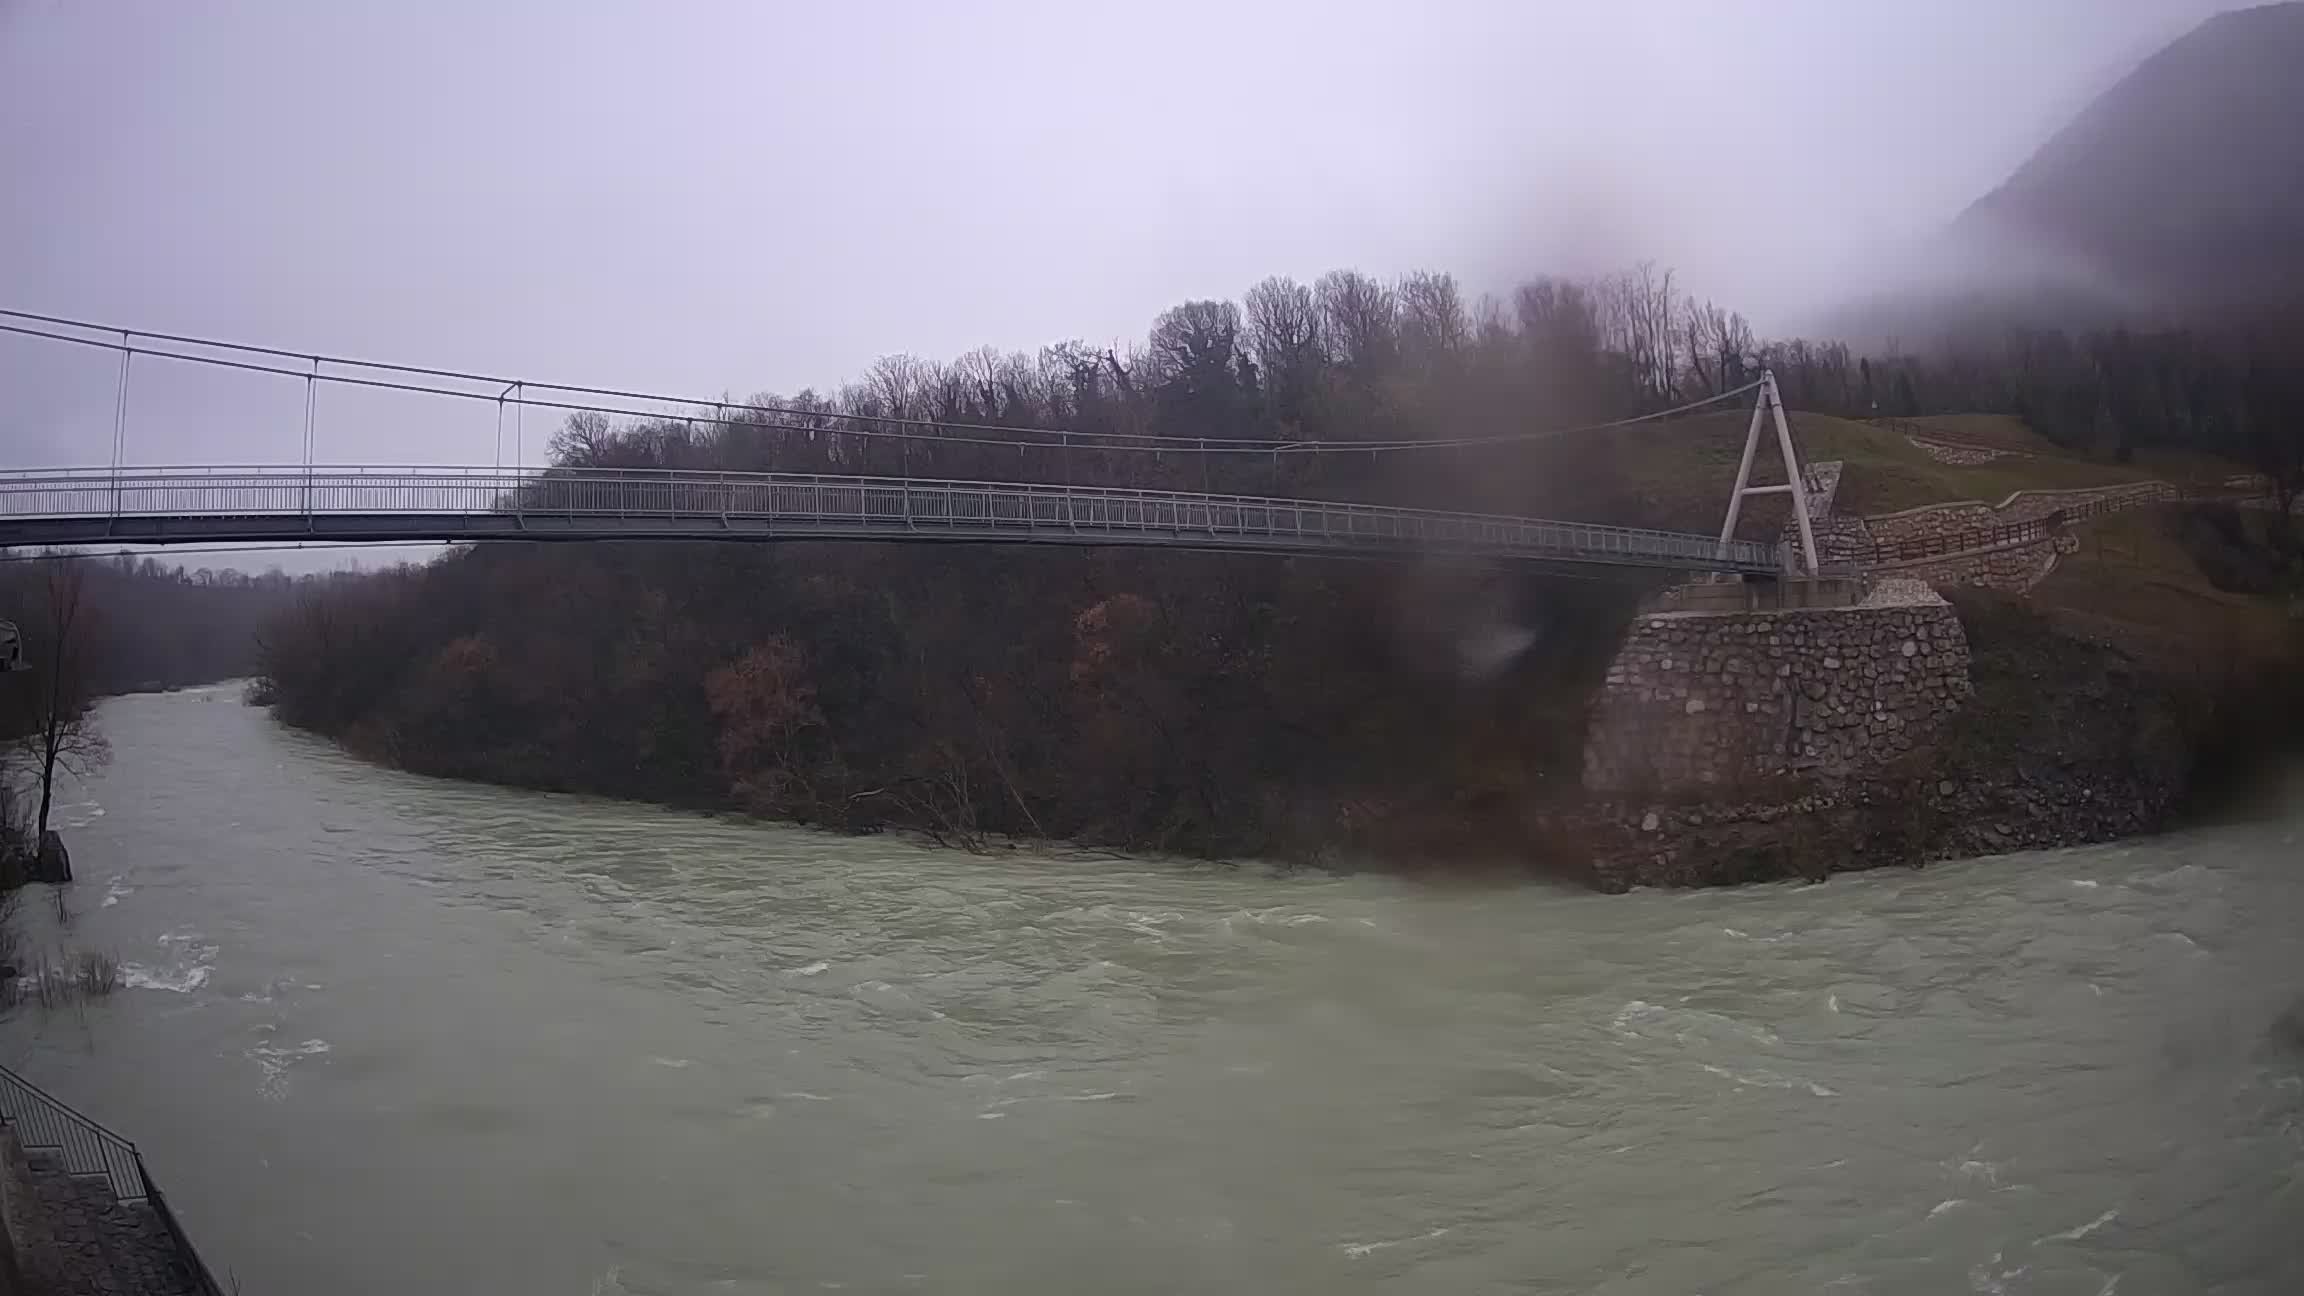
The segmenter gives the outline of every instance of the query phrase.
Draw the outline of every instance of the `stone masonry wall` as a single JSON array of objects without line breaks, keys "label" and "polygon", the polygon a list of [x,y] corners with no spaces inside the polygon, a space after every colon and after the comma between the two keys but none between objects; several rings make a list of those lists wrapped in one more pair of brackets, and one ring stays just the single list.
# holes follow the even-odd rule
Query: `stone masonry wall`
[{"label": "stone masonry wall", "polygon": [[[2061,510],[2102,501],[2131,505],[2178,497],[2177,489],[2165,482],[2146,482],[2099,489],[2018,492],[1995,507],[1976,500],[1934,505],[1864,519],[1870,536],[1883,542],[1948,537],[2045,518]],[[2073,551],[2077,541],[2071,536],[2047,536],[1884,569],[1921,579],[1935,586],[1977,586],[2018,593],[2029,590],[2052,571],[2059,555]]]},{"label": "stone masonry wall", "polygon": [[2078,537],[2064,534],[1967,553],[1948,558],[1926,560],[1881,570],[1919,579],[1935,587],[1973,586],[2015,593],[2027,592],[2052,572],[2059,556],[2077,551]]},{"label": "stone masonry wall", "polygon": [[1729,613],[1663,612],[1637,618],[1609,670],[1592,718],[1586,747],[1585,786],[1600,796],[1671,795],[1807,772],[1845,778],[1910,750],[1969,696],[1968,648],[1954,609],[1929,592],[1898,601],[1838,609]]},{"label": "stone masonry wall", "polygon": [[[1870,550],[1872,538],[1864,519],[1836,513],[1836,496],[1844,474],[1844,464],[1840,461],[1818,461],[1804,466],[1803,472],[1812,532],[1818,547],[1820,560],[1827,565],[1852,561]],[[1800,540],[1796,520],[1787,518],[1779,540],[1796,552]]]},{"label": "stone masonry wall", "polygon": [[1936,461],[1957,466],[1976,466],[1991,462],[2011,452],[1948,442],[1933,441],[1917,437],[1907,437],[1909,443]]},{"label": "stone masonry wall", "polygon": [[2117,501],[2132,504],[2178,497],[2178,491],[2166,482],[2147,482],[2095,489],[2016,492],[1996,507],[1975,500],[1925,506],[1866,518],[1872,537],[1882,542],[1937,538],[2036,520],[2063,510],[2101,501]]}]

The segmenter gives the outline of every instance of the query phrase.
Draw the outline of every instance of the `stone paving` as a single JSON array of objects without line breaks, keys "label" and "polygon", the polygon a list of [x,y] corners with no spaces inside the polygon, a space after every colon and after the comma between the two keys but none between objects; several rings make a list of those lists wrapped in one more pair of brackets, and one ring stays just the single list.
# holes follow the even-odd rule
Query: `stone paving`
[{"label": "stone paving", "polygon": [[147,1204],[118,1202],[102,1175],[68,1175],[48,1156],[35,1152],[27,1156],[37,1221],[18,1258],[29,1292],[67,1296],[188,1296],[196,1290],[163,1223]]}]

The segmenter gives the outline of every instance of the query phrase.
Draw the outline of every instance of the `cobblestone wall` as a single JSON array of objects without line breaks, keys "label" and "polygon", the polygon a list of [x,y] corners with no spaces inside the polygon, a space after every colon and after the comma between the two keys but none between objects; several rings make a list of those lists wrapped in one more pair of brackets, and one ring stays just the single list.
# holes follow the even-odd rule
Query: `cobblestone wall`
[{"label": "cobblestone wall", "polygon": [[2057,512],[2100,501],[2119,501],[2133,504],[2178,497],[2177,489],[2165,482],[2142,482],[2107,488],[2018,492],[1995,507],[1976,500],[1925,506],[1866,518],[1872,536],[1882,542],[1937,538],[2036,520]]},{"label": "cobblestone wall", "polygon": [[[2165,482],[2147,482],[2097,489],[2016,492],[1996,508],[1977,500],[1934,505],[1864,519],[1870,536],[1884,542],[1951,537],[2045,518],[2059,511],[2104,500],[2131,505],[2179,497],[2176,489]],[[2033,541],[1899,566],[1891,570],[1941,586],[1978,586],[2016,593],[2026,592],[2052,571],[2058,556],[2077,548],[2072,536],[2045,536]]]},{"label": "cobblestone wall", "polygon": [[[1843,461],[1818,461],[1805,466],[1803,472],[1812,530],[1822,562],[1828,565],[1855,560],[1870,551],[1871,536],[1864,519],[1836,513],[1836,495],[1844,474]],[[1800,538],[1796,522],[1787,517],[1779,539],[1797,553]]]},{"label": "cobblestone wall", "polygon": [[2078,537],[2065,534],[1944,559],[1928,560],[1886,570],[1916,578],[1936,587],[1975,586],[2015,593],[2027,592],[2053,571],[2059,556],[2077,551]]},{"label": "cobblestone wall", "polygon": [[1907,585],[1896,598],[1847,609],[1728,613],[1663,612],[1636,618],[1606,677],[1588,732],[1584,784],[1600,795],[1669,795],[1810,771],[1843,778],[1911,749],[1970,693],[1967,644],[1954,610],[1932,593]]}]

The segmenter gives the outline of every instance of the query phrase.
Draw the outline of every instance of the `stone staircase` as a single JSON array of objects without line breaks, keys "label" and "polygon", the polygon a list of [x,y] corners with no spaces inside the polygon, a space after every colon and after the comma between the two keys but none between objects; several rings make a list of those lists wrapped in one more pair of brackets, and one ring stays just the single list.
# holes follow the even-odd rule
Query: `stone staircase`
[{"label": "stone staircase", "polygon": [[6,1195],[9,1238],[26,1293],[36,1296],[189,1296],[200,1290],[164,1223],[148,1202],[117,1200],[105,1175],[68,1173],[52,1152],[18,1150],[12,1131],[0,1153],[7,1163],[0,1191]]},{"label": "stone staircase", "polygon": [[134,1145],[58,1100],[9,1069],[0,1066],[0,1296],[223,1296],[223,1291],[192,1246]]}]

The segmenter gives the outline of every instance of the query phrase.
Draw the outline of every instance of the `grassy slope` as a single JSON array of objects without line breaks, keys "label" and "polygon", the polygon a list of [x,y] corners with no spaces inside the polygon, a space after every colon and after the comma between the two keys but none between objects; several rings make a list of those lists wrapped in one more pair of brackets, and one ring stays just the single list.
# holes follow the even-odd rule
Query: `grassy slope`
[{"label": "grassy slope", "polygon": [[2175,506],[2155,506],[2113,515],[2079,529],[2080,551],[2062,558],[2054,571],[2031,592],[2030,598],[2064,628],[2091,638],[2108,641],[2188,673],[2225,672],[2235,667],[2281,660],[2294,637],[2294,626],[2277,600],[2221,591],[2213,587],[2178,537],[2182,511]]},{"label": "grassy slope", "polygon": [[[1560,516],[1584,516],[1686,530],[1706,530],[1722,516],[1749,420],[1749,413],[1728,411],[1541,443],[1566,486],[1543,503]],[[2011,456],[1973,467],[1940,463],[1898,433],[1864,423],[1796,412],[1790,422],[1804,460],[1842,460],[1846,465],[1837,505],[1841,513],[1877,514],[1936,503],[1973,499],[1995,504],[2017,490],[2084,488],[2148,480],[2157,475],[2152,464],[2116,465],[2053,453]],[[1772,539],[1789,514],[1780,496],[1751,500],[1740,535]],[[1771,437],[1756,462],[1755,483],[1782,481]],[[1605,485],[1595,485],[1594,456],[1605,459]]]},{"label": "grassy slope", "polygon": [[1924,416],[1906,420],[1927,429],[1944,433],[1947,437],[1965,443],[1997,447],[2018,452],[2057,454],[2057,448],[2034,431],[2020,419],[2012,415],[1970,414]]},{"label": "grassy slope", "polygon": [[[2278,601],[2218,591],[2178,538],[2179,509],[2166,505],[2117,514],[2078,528],[2081,550],[2066,557],[2029,598],[2065,629],[2151,656],[2167,666],[2219,672],[2241,662],[2274,660],[2295,633]],[[2133,465],[2101,462],[2052,450],[2016,420],[2003,416],[1947,416],[1929,421],[2027,451],[1975,466],[1946,465],[1913,446],[1902,434],[1866,423],[1796,412],[1790,420],[1804,459],[1844,461],[1838,511],[1870,515],[1959,499],[1998,503],[2019,490],[2083,488],[2158,479],[2193,485],[2219,482],[2244,468],[2199,454],[2145,454]],[[1584,517],[1685,530],[1709,530],[1722,515],[1750,416],[1744,412],[1723,412],[1539,444],[1556,472],[1540,505],[1554,516]],[[1784,496],[1748,501],[1740,535],[1772,540],[1789,514]],[[1756,462],[1755,482],[1781,482],[1771,439]]]}]

